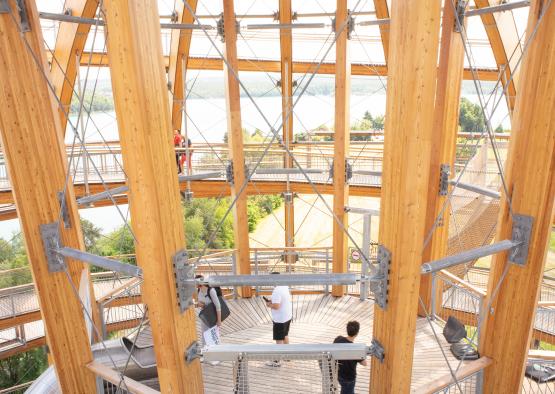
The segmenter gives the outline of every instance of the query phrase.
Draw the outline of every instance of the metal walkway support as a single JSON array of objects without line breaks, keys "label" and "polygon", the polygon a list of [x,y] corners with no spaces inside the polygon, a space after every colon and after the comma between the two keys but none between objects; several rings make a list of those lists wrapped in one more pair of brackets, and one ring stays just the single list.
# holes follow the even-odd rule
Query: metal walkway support
[{"label": "metal walkway support", "polygon": [[[511,202],[502,194],[497,239],[506,239],[512,235],[514,223],[520,222],[519,215],[527,215],[533,218],[533,223],[528,252],[528,257],[523,266],[510,264],[506,252],[493,258],[489,279],[486,303],[492,302],[490,311],[487,315],[481,337],[480,354],[493,360],[493,364],[484,371],[484,392],[518,393],[522,387],[523,371],[531,341],[532,330],[541,281],[543,274],[551,225],[555,195],[555,112],[552,107],[555,100],[555,45],[555,5],[551,2],[533,1],[529,14],[527,36],[537,31],[528,48],[521,71],[508,156],[506,163],[507,177],[506,182],[511,194]],[[534,29],[541,17],[539,28]]]},{"label": "metal walkway support", "polygon": [[[95,379],[85,367],[92,359],[89,336],[78,291],[89,292],[89,271],[78,261],[68,260],[67,272],[50,272],[47,254],[41,237],[40,226],[50,224],[58,232],[66,245],[84,250],[84,246],[72,182],[66,183],[67,169],[67,159],[55,97],[49,86],[49,68],[46,60],[42,34],[35,1],[22,2],[23,8],[18,12],[15,1],[7,1],[9,9],[6,13],[0,13],[0,50],[2,59],[0,63],[0,132],[3,152],[7,163],[27,252],[40,302],[42,319],[48,334],[47,341],[51,358],[55,366],[61,391],[91,393],[96,391]],[[60,220],[62,207],[57,195],[61,192],[68,227]],[[26,17],[29,26],[21,31],[22,26],[21,16]],[[84,304],[90,314],[90,305]]]},{"label": "metal walkway support", "polygon": [[[425,225],[425,210],[429,191],[428,174],[432,144],[432,133],[441,11],[441,4],[436,0],[421,0],[417,1],[393,0],[391,12],[391,32],[389,54],[388,90],[386,113],[379,241],[382,247],[382,254],[392,256],[389,271],[389,293],[386,309],[375,306],[373,337],[383,345],[385,358],[382,362],[372,358],[370,391],[374,393],[409,392],[412,370],[420,276]],[[413,176],[416,170],[419,176]]]},{"label": "metal walkway support", "polygon": [[199,360],[187,362],[184,356],[188,348],[196,342],[195,312],[190,307],[181,313],[177,292],[174,259],[185,245],[185,240],[177,175],[173,145],[171,123],[163,58],[157,2],[153,0],[105,0],[104,4],[113,92],[124,161],[129,186],[131,222],[136,240],[137,263],[144,271],[144,281],[141,287],[143,300],[147,304],[161,391],[167,393],[203,393],[203,384]]}]

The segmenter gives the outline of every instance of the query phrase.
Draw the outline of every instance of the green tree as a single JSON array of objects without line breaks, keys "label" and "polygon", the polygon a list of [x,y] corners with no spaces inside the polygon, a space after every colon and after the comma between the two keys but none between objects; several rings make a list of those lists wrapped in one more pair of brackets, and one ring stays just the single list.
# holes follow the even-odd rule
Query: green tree
[{"label": "green tree", "polygon": [[[123,224],[122,226],[96,241],[96,245],[91,246],[102,255],[107,256],[130,254],[135,254],[135,249],[134,238],[128,226]],[[95,269],[91,270],[95,272]],[[133,260],[128,261],[132,262]]]},{"label": "green tree", "polygon": [[482,133],[485,128],[485,119],[480,105],[472,103],[471,101],[464,97],[460,100],[459,124],[462,132],[473,133]]},{"label": "green tree", "polygon": [[91,222],[85,219],[81,218],[81,226],[83,234],[86,251],[90,253],[99,254],[97,243],[102,236],[101,229],[97,227]]},{"label": "green tree", "polygon": [[0,360],[0,387],[5,388],[31,381],[37,378],[48,366],[46,352],[43,347],[34,349]]}]

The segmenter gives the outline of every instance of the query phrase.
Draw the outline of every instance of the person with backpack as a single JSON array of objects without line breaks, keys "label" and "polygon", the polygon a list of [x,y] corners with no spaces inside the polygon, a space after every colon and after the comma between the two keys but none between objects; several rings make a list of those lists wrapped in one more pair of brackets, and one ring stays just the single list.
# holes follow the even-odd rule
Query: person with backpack
[{"label": "person with backpack", "polygon": [[[222,322],[222,306],[219,297],[222,297],[222,293],[221,288],[217,287],[213,288],[207,285],[203,284],[199,284],[197,287],[197,306],[201,308],[201,310],[205,308],[211,304],[214,304],[216,312],[216,320],[215,325],[219,328]],[[203,319],[199,319],[201,323],[202,341],[203,346],[207,346],[206,339],[205,341],[204,333],[213,327],[208,326]],[[196,275],[194,279],[200,279],[201,281],[205,278],[201,275]],[[213,361],[214,365],[218,362],[214,362]]]}]

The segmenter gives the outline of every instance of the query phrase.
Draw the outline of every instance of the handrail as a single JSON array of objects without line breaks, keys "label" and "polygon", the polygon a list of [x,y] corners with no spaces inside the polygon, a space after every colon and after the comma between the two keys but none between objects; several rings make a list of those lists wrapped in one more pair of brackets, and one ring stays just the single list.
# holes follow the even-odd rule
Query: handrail
[{"label": "handrail", "polygon": [[0,389],[0,394],[8,394],[16,392],[18,392],[23,389],[25,389],[32,385],[34,381],[23,383],[18,385],[3,389]]},{"label": "handrail", "polygon": [[123,379],[124,385],[122,385],[127,391],[133,394],[159,394],[160,392],[153,389],[145,385],[126,376],[122,376],[116,371],[96,361],[93,361],[86,366],[91,371],[97,376],[117,386],[120,384],[121,379]]},{"label": "handrail", "polygon": [[462,279],[446,270],[440,270],[439,275],[443,276],[449,280],[453,282],[455,282],[460,286],[481,297],[485,297],[487,293],[483,290]]},{"label": "handrail", "polygon": [[[459,381],[476,373],[486,368],[493,363],[489,357],[482,357],[463,366],[459,370],[455,372],[455,378]],[[419,394],[432,394],[446,388],[455,382],[451,373],[448,373],[419,388],[416,392]]]},{"label": "handrail", "polygon": [[538,359],[551,361],[555,360],[555,351],[550,350],[530,349],[528,353],[528,357],[532,359]]},{"label": "handrail", "polygon": [[132,279],[124,283],[120,286],[113,289],[95,301],[98,303],[103,303],[109,299],[112,298],[117,295],[122,291],[136,284],[142,280],[139,278],[132,278]]}]

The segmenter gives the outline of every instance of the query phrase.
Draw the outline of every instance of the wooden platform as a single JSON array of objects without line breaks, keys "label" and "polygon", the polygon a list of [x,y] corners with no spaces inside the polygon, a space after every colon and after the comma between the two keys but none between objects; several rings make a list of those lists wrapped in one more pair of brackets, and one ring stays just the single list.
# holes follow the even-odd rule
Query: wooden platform
[{"label": "wooden platform", "polygon": [[[290,340],[294,343],[331,343],[337,335],[345,335],[345,325],[350,320],[358,320],[362,326],[357,342],[370,343],[371,339],[374,302],[361,300],[349,296],[338,298],[322,295],[299,295],[293,297],[294,315],[290,333]],[[321,372],[316,362],[293,360],[278,367],[269,367],[263,362],[249,362],[250,389],[253,394],[263,392],[270,393],[278,392],[287,393],[312,393],[321,391]],[[223,323],[222,334],[223,342],[236,344],[255,343],[272,343],[272,324],[268,309],[260,297],[251,300],[241,299],[228,302],[232,315]],[[449,372],[447,365],[441,350],[436,341],[430,325],[426,319],[419,319],[417,323],[416,346],[415,345],[412,386],[414,390]],[[216,366],[203,363],[203,369],[206,393],[232,392],[233,386],[233,363],[226,362]],[[368,393],[370,368],[359,365],[356,392]],[[452,357],[447,344],[441,333],[441,327],[433,323],[443,349],[453,369],[460,362]]]}]

